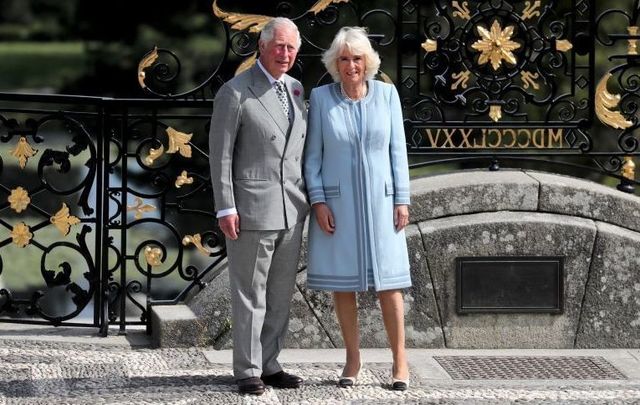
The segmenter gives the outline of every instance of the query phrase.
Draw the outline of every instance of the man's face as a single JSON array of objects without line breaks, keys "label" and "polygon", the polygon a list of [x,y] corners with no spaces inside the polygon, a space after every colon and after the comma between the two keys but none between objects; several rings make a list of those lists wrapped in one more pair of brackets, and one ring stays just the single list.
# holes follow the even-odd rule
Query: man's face
[{"label": "man's face", "polygon": [[294,63],[298,52],[296,47],[297,41],[297,35],[294,30],[287,26],[279,26],[274,29],[274,35],[271,41],[267,42],[260,41],[260,60],[265,69],[275,78],[278,79],[285,73],[290,70]]}]

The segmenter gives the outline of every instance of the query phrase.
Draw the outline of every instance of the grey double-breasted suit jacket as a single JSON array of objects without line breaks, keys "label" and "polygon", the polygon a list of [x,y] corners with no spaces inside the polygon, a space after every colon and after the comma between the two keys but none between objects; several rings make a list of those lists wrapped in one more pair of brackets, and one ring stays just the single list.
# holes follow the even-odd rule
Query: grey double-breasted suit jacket
[{"label": "grey double-breasted suit jacket", "polygon": [[304,220],[309,210],[302,170],[302,162],[306,131],[306,111],[303,88],[300,82],[285,74],[283,78],[289,93],[293,115],[291,123],[285,114],[269,81],[258,66],[254,66],[223,85],[218,92],[214,106],[209,137],[210,147],[210,165],[216,211],[235,207],[240,215],[240,230],[274,230],[287,229]]}]

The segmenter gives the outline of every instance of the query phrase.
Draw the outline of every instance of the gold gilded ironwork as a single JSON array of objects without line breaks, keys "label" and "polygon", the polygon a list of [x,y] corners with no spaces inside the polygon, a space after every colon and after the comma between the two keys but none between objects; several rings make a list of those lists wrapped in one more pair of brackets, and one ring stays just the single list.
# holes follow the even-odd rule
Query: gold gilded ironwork
[{"label": "gold gilded ironwork", "polygon": [[18,159],[21,169],[24,169],[27,163],[29,158],[35,155],[39,151],[32,148],[25,137],[20,137],[19,141],[15,148],[11,151],[11,155],[12,155]]},{"label": "gold gilded ironwork", "polygon": [[521,79],[523,83],[523,88],[528,89],[530,86],[537,90],[541,87],[539,85],[536,81],[539,77],[539,73],[532,73],[528,71],[521,71]]},{"label": "gold gilded ironwork", "polygon": [[466,70],[458,73],[454,73],[452,74],[452,78],[457,80],[451,85],[451,90],[456,90],[459,86],[462,88],[467,88],[467,83],[470,77],[471,73],[470,71]]},{"label": "gold gilded ironwork", "polygon": [[423,43],[422,42],[421,47],[428,53],[433,52],[437,50],[437,42],[436,40],[428,39]]},{"label": "gold gilded ironwork", "polygon": [[257,52],[254,52],[251,56],[246,59],[239,65],[234,74],[234,76],[236,76],[246,70],[247,70],[253,66],[256,62],[257,56]]},{"label": "gold gilded ironwork", "polygon": [[172,153],[178,152],[181,156],[189,158],[192,156],[192,151],[191,146],[187,143],[189,143],[194,133],[187,134],[176,130],[171,127],[167,127],[166,132],[168,136],[169,140],[169,146],[166,153]]},{"label": "gold gilded ironwork", "polygon": [[349,0],[318,0],[309,10],[309,11],[315,13],[313,14],[317,14],[327,8],[330,4],[335,3],[339,3],[343,2],[348,4]]},{"label": "gold gilded ironwork", "polygon": [[[638,40],[635,38],[629,38],[628,41],[628,49],[627,53],[630,55],[636,55],[638,54],[637,43]],[[637,36],[639,32],[639,27],[637,26],[629,26],[627,28],[629,35],[633,36]]]},{"label": "gold gilded ironwork", "polygon": [[561,127],[557,129],[551,128],[427,128],[422,130],[427,147],[436,148],[462,148],[475,149],[496,148],[509,149],[528,148],[547,149],[564,147],[564,131]]},{"label": "gold gilded ironwork", "polygon": [[522,20],[526,20],[537,16],[539,17],[541,15],[539,9],[541,5],[541,1],[537,0],[535,0],[532,5],[530,1],[525,1],[525,8],[523,11],[522,16]]},{"label": "gold gilded ironwork", "polygon": [[201,241],[201,234],[197,233],[193,235],[185,235],[182,240],[182,242],[184,246],[188,246],[189,244],[193,244],[201,254],[208,257],[209,256],[211,252],[204,248]]},{"label": "gold gilded ironwork", "polygon": [[194,180],[193,179],[193,178],[188,176],[187,170],[183,170],[180,175],[176,178],[175,185],[176,188],[180,188],[183,185],[188,184],[192,184]]},{"label": "gold gilded ironwork", "polygon": [[232,29],[239,30],[243,30],[249,28],[249,32],[254,33],[260,33],[264,27],[274,17],[252,14],[232,13],[221,10],[217,5],[217,0],[214,0],[212,6],[214,15],[230,25]]},{"label": "gold gilded ironwork", "polygon": [[149,266],[156,267],[160,265],[163,261],[163,257],[162,250],[157,247],[152,248],[151,246],[147,246],[144,251],[145,260]]},{"label": "gold gilded ironwork", "polygon": [[566,40],[557,40],[556,43],[556,49],[562,52],[566,52],[572,49],[573,47],[572,43],[570,41]]},{"label": "gold gilded ironwork", "polygon": [[495,122],[498,122],[502,117],[502,110],[500,105],[491,105],[489,115],[491,119]]},{"label": "gold gilded ironwork", "polygon": [[138,67],[138,80],[139,84],[143,89],[147,87],[145,81],[146,75],[144,70],[154,64],[158,57],[157,45],[153,50],[140,61]]},{"label": "gold gilded ironwork", "polygon": [[164,152],[164,145],[161,144],[159,148],[150,148],[149,150],[149,154],[144,160],[145,163],[149,166],[151,166],[156,159],[161,156]]},{"label": "gold gilded ironwork", "polygon": [[612,94],[607,91],[607,82],[612,75],[610,73],[606,73],[602,78],[596,88],[595,112],[601,122],[616,129],[625,129],[631,126],[633,123],[625,118],[619,111],[611,110],[617,107],[621,99],[620,94]]},{"label": "gold gilded ironwork", "polygon": [[627,179],[631,180],[635,180],[635,168],[636,166],[631,156],[626,156],[625,158],[624,156],[624,161],[621,172],[622,176]]},{"label": "gold gilded ironwork", "polygon": [[154,206],[149,204],[145,204],[140,197],[135,197],[135,201],[134,205],[127,205],[127,211],[135,211],[135,216],[134,214],[135,219],[141,219],[144,213],[153,211],[157,208]]},{"label": "gold gilded ironwork", "polygon": [[471,17],[470,11],[468,7],[468,2],[462,2],[462,6],[458,1],[452,1],[452,6],[457,10],[452,13],[453,17],[458,17],[464,20],[469,20]]},{"label": "gold gilded ironwork", "polygon": [[81,223],[79,218],[69,214],[69,209],[67,205],[63,202],[61,208],[55,215],[50,218],[50,222],[59,230],[62,236],[67,236],[69,232],[72,225],[75,225]]},{"label": "gold gilded ironwork", "polygon": [[12,238],[13,243],[22,248],[26,247],[30,242],[33,236],[28,225],[27,226],[24,222],[20,222],[14,226],[10,234]]},{"label": "gold gilded ironwork", "polygon": [[17,214],[21,212],[27,208],[31,200],[29,196],[27,191],[21,187],[18,187],[12,190],[8,200],[10,204],[10,208],[14,210]]},{"label": "gold gilded ironwork", "polygon": [[490,31],[482,26],[477,26],[477,31],[481,39],[473,44],[471,48],[481,52],[478,62],[480,66],[490,61],[494,70],[498,70],[504,60],[511,64],[515,65],[518,61],[512,51],[521,47],[521,45],[511,40],[514,32],[514,26],[508,26],[503,30],[499,22],[495,20],[492,25]]}]

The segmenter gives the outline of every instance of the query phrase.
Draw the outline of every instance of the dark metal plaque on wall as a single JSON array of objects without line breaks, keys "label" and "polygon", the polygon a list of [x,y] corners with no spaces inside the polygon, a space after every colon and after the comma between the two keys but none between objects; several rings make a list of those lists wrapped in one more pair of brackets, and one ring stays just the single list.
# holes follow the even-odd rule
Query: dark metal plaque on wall
[{"label": "dark metal plaque on wall", "polygon": [[511,257],[462,257],[456,258],[456,307],[458,314],[471,313],[478,313],[528,312],[560,314],[563,310],[563,284],[564,262],[563,257],[542,257],[515,256]]}]

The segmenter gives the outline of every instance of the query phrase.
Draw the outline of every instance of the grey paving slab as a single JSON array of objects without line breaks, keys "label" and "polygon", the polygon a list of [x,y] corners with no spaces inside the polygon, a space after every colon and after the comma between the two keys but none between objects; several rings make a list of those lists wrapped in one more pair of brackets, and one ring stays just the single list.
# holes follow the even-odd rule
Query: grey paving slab
[{"label": "grey paving slab", "polygon": [[[409,349],[412,386],[408,392],[389,391],[390,355],[389,349],[368,349],[361,351],[365,364],[357,385],[351,389],[339,389],[335,382],[343,364],[344,352],[340,349],[308,350],[285,350],[280,357],[286,370],[304,376],[305,384],[301,389],[287,390],[269,388],[262,397],[238,395],[231,371],[231,351],[193,348],[157,349],[124,343],[112,344],[109,339],[67,336],[66,340],[48,341],[46,336],[36,339],[20,339],[0,334],[0,404],[271,404],[376,404],[380,403],[451,404],[479,403],[484,404],[530,403],[541,404],[623,404],[640,403],[640,350],[483,350]],[[569,380],[514,380],[453,380],[433,358],[452,355],[537,356],[601,356],[629,377],[621,381]]]}]

